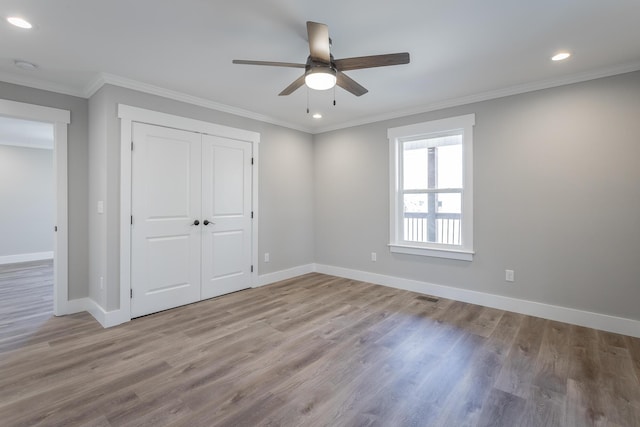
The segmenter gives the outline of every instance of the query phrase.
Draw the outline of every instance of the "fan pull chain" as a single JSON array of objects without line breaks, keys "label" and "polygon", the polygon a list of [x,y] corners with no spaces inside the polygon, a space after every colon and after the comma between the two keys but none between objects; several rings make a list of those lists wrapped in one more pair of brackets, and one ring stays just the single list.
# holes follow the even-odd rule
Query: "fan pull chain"
[{"label": "fan pull chain", "polygon": [[307,92],[306,90],[307,96],[307,105],[306,112],[308,115],[310,111],[309,106],[309,89],[307,86]]},{"label": "fan pull chain", "polygon": [[334,84],[333,89],[333,105],[336,106],[336,87]]}]

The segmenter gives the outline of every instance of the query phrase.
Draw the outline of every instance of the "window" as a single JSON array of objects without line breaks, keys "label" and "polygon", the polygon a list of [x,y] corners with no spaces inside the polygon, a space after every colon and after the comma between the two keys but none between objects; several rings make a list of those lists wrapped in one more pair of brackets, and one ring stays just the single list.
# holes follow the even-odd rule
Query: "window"
[{"label": "window", "polygon": [[473,256],[472,130],[475,123],[475,114],[462,116],[388,129],[390,148],[390,250],[394,252],[471,261]]}]

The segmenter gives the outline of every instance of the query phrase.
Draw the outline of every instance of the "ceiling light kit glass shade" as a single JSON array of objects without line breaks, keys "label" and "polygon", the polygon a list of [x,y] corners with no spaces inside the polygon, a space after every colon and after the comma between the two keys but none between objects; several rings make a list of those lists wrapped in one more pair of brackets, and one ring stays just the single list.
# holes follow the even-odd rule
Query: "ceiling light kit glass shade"
[{"label": "ceiling light kit glass shade", "polygon": [[566,52],[560,52],[552,57],[551,59],[554,61],[561,61],[566,59],[570,57],[571,55],[570,53]]},{"label": "ceiling light kit glass shade", "polygon": [[7,18],[7,21],[13,25],[20,28],[26,29],[30,29],[32,28],[32,24],[25,20],[19,17],[12,16]]},{"label": "ceiling light kit glass shade", "polygon": [[335,86],[337,78],[336,77],[336,71],[329,67],[317,67],[309,69],[305,76],[305,83],[310,89],[319,90],[327,90],[332,88]]}]

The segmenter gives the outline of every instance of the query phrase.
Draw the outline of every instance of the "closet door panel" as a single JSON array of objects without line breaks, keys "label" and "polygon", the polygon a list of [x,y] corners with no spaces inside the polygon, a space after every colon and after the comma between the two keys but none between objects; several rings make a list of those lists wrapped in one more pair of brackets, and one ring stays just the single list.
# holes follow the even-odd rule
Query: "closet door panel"
[{"label": "closet door panel", "polygon": [[207,135],[203,135],[202,144],[202,207],[203,217],[207,223],[203,228],[202,281],[202,299],[208,298],[248,288],[251,284],[251,181],[252,177],[251,154],[251,143]]},{"label": "closet door panel", "polygon": [[132,291],[131,316],[135,317],[198,301],[201,297],[201,263],[202,225],[194,225],[195,220],[201,220],[201,136],[195,133],[137,123],[133,124],[134,149],[132,153],[132,242],[131,287]]}]

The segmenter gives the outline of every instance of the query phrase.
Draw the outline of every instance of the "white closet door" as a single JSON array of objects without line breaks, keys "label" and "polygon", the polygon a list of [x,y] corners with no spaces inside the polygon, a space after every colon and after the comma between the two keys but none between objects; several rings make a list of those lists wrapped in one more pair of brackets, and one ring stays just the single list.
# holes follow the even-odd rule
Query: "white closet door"
[{"label": "white closet door", "polygon": [[[132,291],[131,316],[135,317],[198,301],[201,297],[201,249],[202,239],[201,196],[201,134],[136,123],[133,126],[134,149],[132,153],[132,270],[131,285]],[[194,220],[199,220],[200,225],[194,225]]]},{"label": "white closet door", "polygon": [[203,135],[202,144],[202,207],[203,219],[209,223],[203,227],[202,276],[202,299],[208,298],[248,288],[251,284],[251,182],[252,178],[251,163],[251,143],[206,135]]}]

